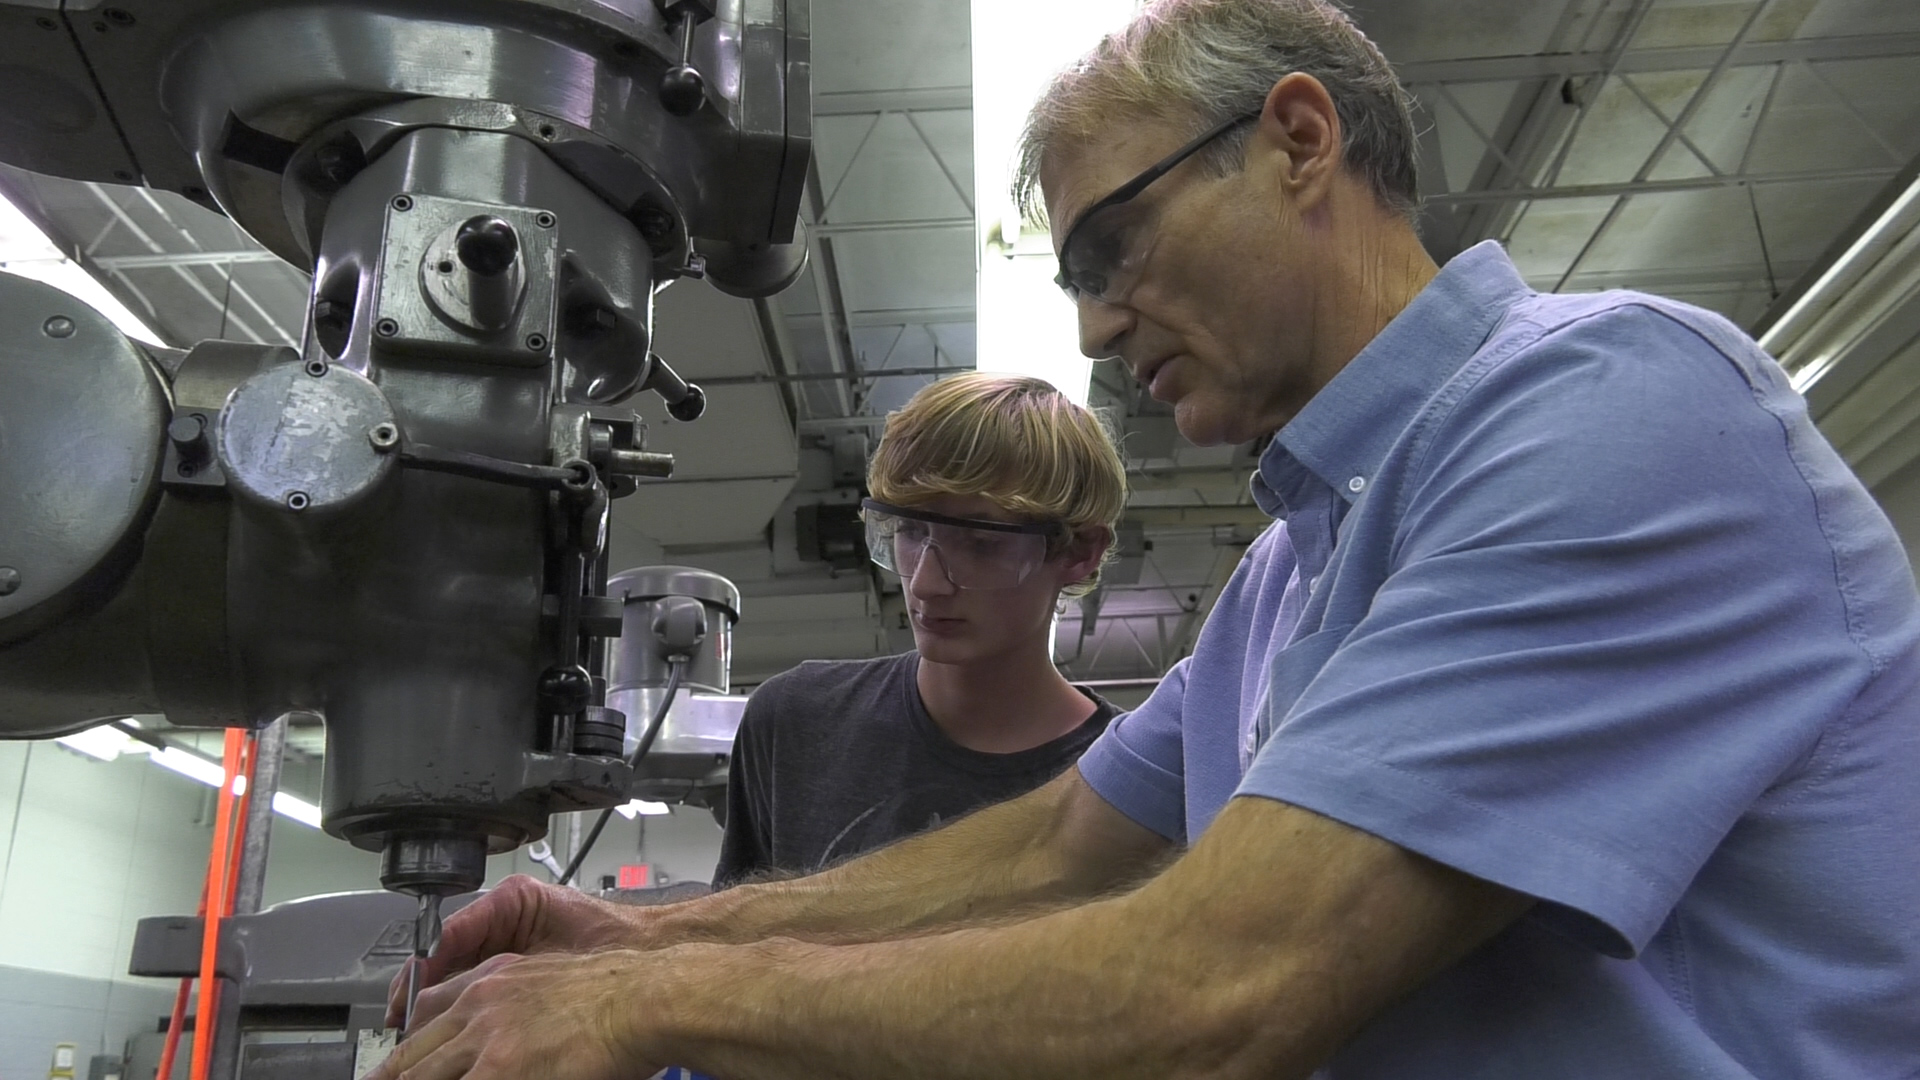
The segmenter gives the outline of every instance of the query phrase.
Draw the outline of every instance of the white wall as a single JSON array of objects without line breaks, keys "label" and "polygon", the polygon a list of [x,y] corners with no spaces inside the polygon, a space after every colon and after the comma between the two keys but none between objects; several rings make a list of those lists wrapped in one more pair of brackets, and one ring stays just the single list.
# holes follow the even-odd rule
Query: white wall
[{"label": "white wall", "polygon": [[[77,1042],[82,1066],[93,1053],[119,1054],[127,1034],[150,1027],[171,1001],[173,981],[137,979],[125,974],[136,923],[146,916],[192,914],[197,908],[211,845],[211,788],[153,766],[138,755],[103,763],[48,742],[0,742],[0,1080],[44,1075],[56,1042]],[[673,815],[631,821],[615,816],[586,863],[581,880],[590,887],[624,863],[647,862],[672,881],[708,881],[717,858],[720,831],[705,810],[677,807]],[[265,892],[266,903],[330,892],[378,888],[379,857],[283,817],[275,816]],[[489,885],[515,872],[549,879],[522,851],[489,860]],[[319,765],[288,762],[285,789],[312,799],[319,787]],[[567,855],[564,819],[559,820],[557,847]],[[581,815],[583,835],[594,815]]]}]

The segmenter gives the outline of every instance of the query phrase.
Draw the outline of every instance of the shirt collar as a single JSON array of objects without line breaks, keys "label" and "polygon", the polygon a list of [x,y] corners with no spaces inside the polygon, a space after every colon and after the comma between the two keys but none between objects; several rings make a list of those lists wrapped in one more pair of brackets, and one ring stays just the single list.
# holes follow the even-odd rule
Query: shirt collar
[{"label": "shirt collar", "polygon": [[1387,452],[1432,395],[1480,349],[1512,304],[1531,292],[1498,242],[1487,240],[1459,254],[1280,431],[1263,453],[1252,485],[1255,502],[1272,517],[1284,517],[1288,504],[1297,504],[1309,472],[1352,503],[1364,491]]}]

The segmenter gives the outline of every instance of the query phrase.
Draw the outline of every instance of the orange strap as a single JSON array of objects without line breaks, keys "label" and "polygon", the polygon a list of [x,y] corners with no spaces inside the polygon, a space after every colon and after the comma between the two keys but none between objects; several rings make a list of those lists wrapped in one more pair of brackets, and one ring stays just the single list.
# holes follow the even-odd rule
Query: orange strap
[{"label": "orange strap", "polygon": [[[238,882],[234,867],[245,836],[247,794],[235,797],[235,777],[248,777],[247,791],[251,789],[253,734],[239,729],[227,729],[223,750],[223,782],[220,788],[204,896],[209,899],[205,906],[194,1042],[190,1074],[191,1080],[208,1080],[219,998],[219,981],[216,975],[220,922],[231,913]],[[165,1070],[172,1062],[166,1062],[155,1080],[172,1080]]]}]

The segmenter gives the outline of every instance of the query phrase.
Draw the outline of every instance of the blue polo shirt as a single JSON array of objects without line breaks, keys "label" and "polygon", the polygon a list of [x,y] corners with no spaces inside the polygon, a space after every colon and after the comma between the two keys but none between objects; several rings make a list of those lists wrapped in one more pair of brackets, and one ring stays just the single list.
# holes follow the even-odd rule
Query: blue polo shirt
[{"label": "blue polo shirt", "polygon": [[1129,817],[1173,840],[1196,840],[1231,797],[1265,797],[1300,806],[1542,901],[1516,925],[1379,1016],[1323,1070],[1328,1078],[1908,1078],[1920,1074],[1920,608],[1904,550],[1884,515],[1815,428],[1781,370],[1732,324],[1699,309],[1635,293],[1556,297],[1531,292],[1495,243],[1458,257],[1279,434],[1261,457],[1254,495],[1277,520],[1248,551],[1186,661],[1088,751],[1079,768],[1092,787]]}]

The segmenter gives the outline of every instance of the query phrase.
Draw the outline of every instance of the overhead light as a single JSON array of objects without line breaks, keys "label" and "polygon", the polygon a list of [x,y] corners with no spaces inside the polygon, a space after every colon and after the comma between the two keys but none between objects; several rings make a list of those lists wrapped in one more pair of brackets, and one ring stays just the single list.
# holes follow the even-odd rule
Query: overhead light
[{"label": "overhead light", "polygon": [[291,795],[283,791],[275,794],[273,801],[273,809],[279,814],[316,829],[321,828],[321,812],[317,805]]},{"label": "overhead light", "polygon": [[[222,764],[176,745],[155,749],[111,725],[102,725],[55,740],[58,744],[102,761],[112,761],[124,754],[146,754],[155,765],[216,789],[220,787],[225,774]],[[276,812],[290,819],[315,828],[320,828],[321,812],[317,805],[280,790],[275,794],[272,805]],[[246,792],[245,776],[235,776],[233,793],[238,797]],[[128,719],[120,722],[138,727],[137,720]]]},{"label": "overhead light", "polygon": [[123,754],[145,752],[148,748],[120,730],[108,725],[100,725],[55,740],[57,744],[98,760],[113,761]]},{"label": "overhead light", "polygon": [[666,815],[671,813],[670,807],[665,802],[634,800],[625,804],[614,807],[615,811],[627,819],[632,820],[638,816],[651,816]]},{"label": "overhead light", "polygon": [[1008,194],[1015,148],[1030,108],[1053,75],[1097,44],[1103,35],[1124,25],[1137,12],[1138,0],[972,0],[972,30],[977,289],[976,306],[976,361],[978,369],[1028,374],[1050,382],[1077,403],[1087,401],[1093,363],[1079,350],[1076,313],[1052,282],[1056,267],[1048,237],[1023,231],[1020,214]]},{"label": "overhead light", "polygon": [[161,337],[108,290],[99,280],[63,253],[33,221],[9,200],[0,197],[0,270],[41,282],[65,292],[104,315],[125,334],[153,345],[165,345]]},{"label": "overhead light", "polygon": [[1830,372],[1858,341],[1920,286],[1920,178],[1915,179],[1760,337],[1758,343],[1790,372],[1793,387],[1804,394],[1813,384]]}]

